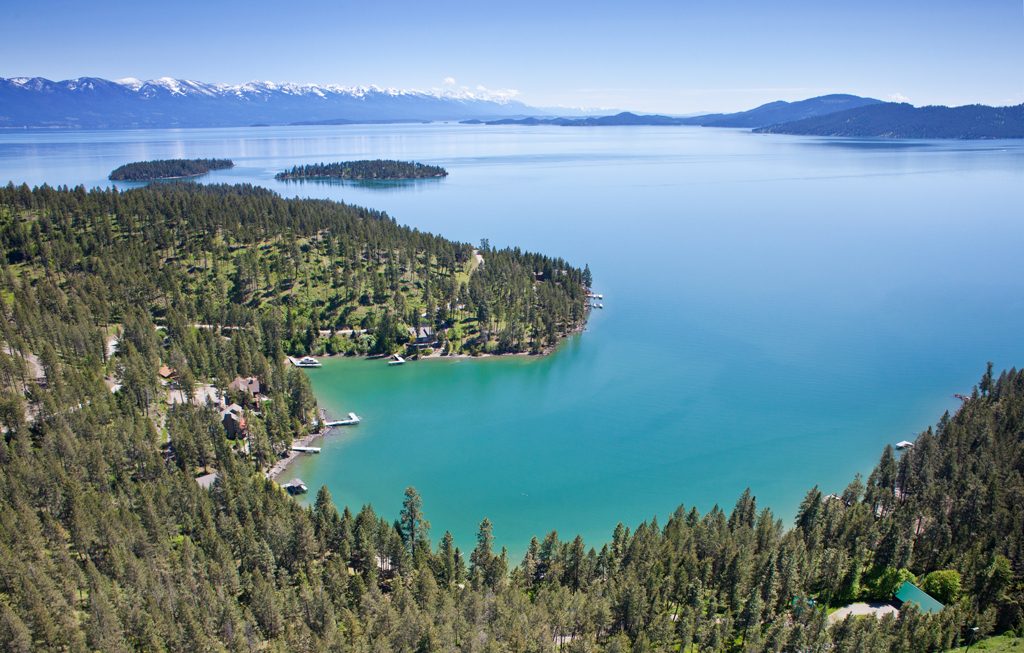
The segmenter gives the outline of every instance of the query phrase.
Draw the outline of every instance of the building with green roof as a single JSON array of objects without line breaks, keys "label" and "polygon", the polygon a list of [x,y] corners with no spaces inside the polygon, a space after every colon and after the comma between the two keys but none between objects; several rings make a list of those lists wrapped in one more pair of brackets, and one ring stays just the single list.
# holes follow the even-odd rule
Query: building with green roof
[{"label": "building with green roof", "polygon": [[894,594],[895,598],[901,607],[908,602],[916,604],[922,613],[937,613],[943,609],[944,605],[915,585],[909,581],[904,581]]}]

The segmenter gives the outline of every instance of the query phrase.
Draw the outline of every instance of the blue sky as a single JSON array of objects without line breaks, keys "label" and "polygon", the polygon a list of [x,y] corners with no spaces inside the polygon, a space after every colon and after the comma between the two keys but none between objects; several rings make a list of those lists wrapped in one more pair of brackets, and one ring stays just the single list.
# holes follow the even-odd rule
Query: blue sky
[{"label": "blue sky", "polygon": [[1022,0],[924,1],[912,0],[776,0],[772,1],[702,0],[573,3],[529,0],[499,3],[445,1],[333,2],[194,1],[170,3],[37,0],[4,7],[5,30],[0,41],[0,76],[44,76],[55,80],[81,76],[153,78],[163,76],[234,83],[259,79],[428,89],[448,86],[513,90],[528,104],[619,108],[677,113],[742,109],[775,99],[797,99],[830,92],[849,92],[886,99],[907,99],[915,104],[1024,103],[1024,4]]}]

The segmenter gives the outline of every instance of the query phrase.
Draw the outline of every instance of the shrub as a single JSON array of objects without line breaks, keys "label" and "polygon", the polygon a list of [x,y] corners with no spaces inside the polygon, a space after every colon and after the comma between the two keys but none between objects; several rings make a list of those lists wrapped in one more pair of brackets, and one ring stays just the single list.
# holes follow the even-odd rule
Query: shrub
[{"label": "shrub", "polygon": [[922,585],[923,590],[944,604],[948,604],[956,601],[959,596],[961,589],[961,577],[958,571],[954,570],[938,570],[930,572],[923,580]]}]

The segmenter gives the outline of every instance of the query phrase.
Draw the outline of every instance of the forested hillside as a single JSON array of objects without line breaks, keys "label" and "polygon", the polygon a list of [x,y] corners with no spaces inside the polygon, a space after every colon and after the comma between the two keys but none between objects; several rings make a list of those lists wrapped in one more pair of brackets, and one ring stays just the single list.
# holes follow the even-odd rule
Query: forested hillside
[{"label": "forested hillside", "polygon": [[[437,332],[440,347],[450,353],[542,352],[582,326],[586,317],[585,273],[560,259],[509,249],[475,248],[399,225],[384,213],[328,201],[283,199],[272,192],[249,186],[207,186],[172,184],[128,191],[31,189],[10,186],[0,192],[0,239],[12,278],[39,291],[48,281],[87,304],[101,323],[118,324],[130,308],[142,309],[174,335],[194,324],[250,330],[266,346],[281,346],[281,354],[356,353],[387,354],[404,349],[409,327],[430,326]],[[217,371],[200,363],[202,374]]]},{"label": "forested hillside", "polygon": [[[330,202],[288,201],[254,188],[184,186],[121,192],[12,188],[0,190],[0,308],[3,312],[0,359],[0,647],[9,651],[897,651],[943,651],[976,626],[982,634],[1021,626],[1024,591],[1024,372],[987,373],[956,414],[944,416],[899,457],[888,447],[867,480],[853,479],[839,497],[809,491],[792,525],[782,524],[748,492],[730,510],[681,507],[666,520],[616,528],[605,544],[539,531],[521,562],[496,549],[492,524],[485,519],[473,550],[461,551],[439,523],[432,532],[418,496],[411,487],[396,522],[368,507],[336,508],[326,490],[305,510],[259,472],[275,453],[272,443],[307,428],[314,406],[304,375],[281,364],[285,350],[306,347],[304,336],[335,319],[358,285],[379,274],[391,303],[408,287],[439,288],[447,270],[469,276],[457,300],[516,345],[510,317],[547,303],[571,319],[580,272],[558,260],[482,247],[482,269],[469,247],[400,227],[383,215]],[[246,448],[227,438],[216,411],[198,402],[170,405],[156,371],[161,363],[175,367],[179,382],[259,374],[270,400],[261,406]],[[824,607],[859,598],[887,598],[901,580],[914,576],[949,605],[933,617],[905,607],[899,619],[852,619],[829,628]],[[379,335],[382,323],[408,313],[357,303]],[[418,291],[423,304],[441,310],[440,293]],[[194,478],[211,469],[220,477],[207,491]]]}]

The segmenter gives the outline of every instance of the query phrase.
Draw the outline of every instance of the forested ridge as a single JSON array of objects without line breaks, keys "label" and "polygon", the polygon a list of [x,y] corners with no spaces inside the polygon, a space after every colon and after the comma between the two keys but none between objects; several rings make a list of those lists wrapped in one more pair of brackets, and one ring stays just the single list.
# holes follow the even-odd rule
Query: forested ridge
[{"label": "forested ridge", "polygon": [[171,179],[201,175],[213,170],[232,168],[234,164],[230,159],[171,159],[169,160],[155,160],[129,163],[118,167],[110,173],[109,179],[117,181],[145,181],[161,179]]},{"label": "forested ridge", "polygon": [[436,332],[439,347],[449,353],[543,352],[585,324],[589,270],[581,270],[560,259],[514,249],[491,248],[485,239],[479,249],[400,225],[381,212],[329,201],[284,199],[270,191],[246,185],[234,186],[170,184],[129,191],[8,187],[0,190],[0,235],[12,276],[22,280],[50,279],[78,295],[109,325],[119,322],[128,306],[148,309],[156,323],[178,333],[191,323],[260,331],[289,355],[336,353],[388,354],[404,349],[411,328],[429,326]]},{"label": "forested ridge", "polygon": [[[987,372],[956,413],[943,416],[898,457],[888,446],[866,481],[856,477],[839,496],[809,490],[792,525],[785,525],[746,492],[731,510],[680,507],[666,520],[617,527],[604,545],[550,532],[530,542],[523,560],[512,560],[495,546],[494,525],[484,518],[473,550],[460,550],[440,523],[432,531],[420,498],[411,487],[396,521],[365,507],[336,508],[325,488],[307,510],[260,473],[285,440],[309,427],[315,403],[303,374],[282,364],[284,351],[302,340],[303,293],[329,283],[330,275],[306,279],[297,272],[318,269],[301,256],[332,249],[336,258],[394,251],[408,238],[433,266],[447,255],[473,266],[473,249],[398,226],[380,214],[328,202],[286,201],[267,191],[243,187],[170,187],[127,192],[15,188],[0,189],[0,340],[0,648],[13,651],[942,651],[977,627],[982,634],[1021,627],[1024,581],[1024,371]],[[257,374],[270,400],[249,414],[254,424],[246,446],[227,438],[215,409],[197,402],[168,405],[158,365],[175,366],[179,385]],[[470,275],[491,311],[522,291],[504,283],[525,257],[532,288],[546,288],[547,280],[586,275],[559,261],[482,247],[485,265]],[[914,577],[949,606],[936,616],[905,607],[898,619],[851,619],[829,628],[824,607],[856,599],[887,598],[902,579]],[[266,257],[271,283],[240,284],[232,261],[256,250]],[[213,469],[220,478],[206,491],[194,478]]]},{"label": "forested ridge", "polygon": [[360,160],[343,162],[310,164],[295,167],[277,174],[275,178],[279,180],[324,179],[335,179],[359,181],[376,181],[438,178],[447,176],[447,171],[442,167],[415,162],[392,160]]}]

